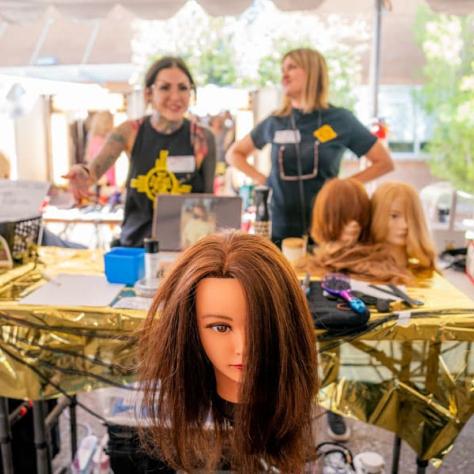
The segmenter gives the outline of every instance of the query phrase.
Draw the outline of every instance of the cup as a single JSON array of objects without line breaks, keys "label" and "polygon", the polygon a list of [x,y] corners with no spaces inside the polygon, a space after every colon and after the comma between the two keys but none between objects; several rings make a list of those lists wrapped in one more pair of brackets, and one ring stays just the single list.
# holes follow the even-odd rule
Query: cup
[{"label": "cup", "polygon": [[299,259],[305,256],[306,252],[306,241],[304,238],[296,237],[289,237],[282,240],[282,253],[291,263],[295,263]]}]

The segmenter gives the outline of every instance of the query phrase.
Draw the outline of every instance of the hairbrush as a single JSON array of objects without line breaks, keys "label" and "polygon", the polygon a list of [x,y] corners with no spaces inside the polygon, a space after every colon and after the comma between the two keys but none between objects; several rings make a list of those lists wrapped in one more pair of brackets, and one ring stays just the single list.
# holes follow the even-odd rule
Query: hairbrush
[{"label": "hairbrush", "polygon": [[355,297],[351,292],[351,286],[348,277],[343,274],[337,273],[329,273],[324,278],[321,284],[323,290],[333,296],[343,299],[354,312],[360,315],[366,315],[368,311],[367,307],[361,299]]}]

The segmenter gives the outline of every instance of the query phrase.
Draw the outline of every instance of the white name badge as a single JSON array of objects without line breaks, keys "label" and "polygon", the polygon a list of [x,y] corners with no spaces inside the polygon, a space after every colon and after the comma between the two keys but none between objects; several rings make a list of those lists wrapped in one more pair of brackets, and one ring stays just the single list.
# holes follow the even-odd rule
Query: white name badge
[{"label": "white name badge", "polygon": [[301,141],[301,136],[299,130],[295,130],[291,129],[292,130],[281,130],[275,131],[273,142],[277,144],[300,143]]},{"label": "white name badge", "polygon": [[167,161],[167,166],[168,170],[174,173],[190,173],[194,172],[196,168],[195,157],[192,155],[176,155],[174,156],[168,156]]}]

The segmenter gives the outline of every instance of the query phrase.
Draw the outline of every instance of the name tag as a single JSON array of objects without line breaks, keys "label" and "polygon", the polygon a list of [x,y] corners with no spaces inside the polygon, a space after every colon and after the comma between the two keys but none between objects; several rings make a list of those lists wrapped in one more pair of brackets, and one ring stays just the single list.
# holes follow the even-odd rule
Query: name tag
[{"label": "name tag", "polygon": [[176,155],[174,156],[168,156],[167,161],[167,166],[168,170],[174,173],[190,173],[194,172],[196,168],[195,157],[192,155]]},{"label": "name tag", "polygon": [[275,131],[274,137],[273,139],[273,143],[280,144],[297,143],[301,143],[301,136],[299,130],[294,130],[281,130]]}]

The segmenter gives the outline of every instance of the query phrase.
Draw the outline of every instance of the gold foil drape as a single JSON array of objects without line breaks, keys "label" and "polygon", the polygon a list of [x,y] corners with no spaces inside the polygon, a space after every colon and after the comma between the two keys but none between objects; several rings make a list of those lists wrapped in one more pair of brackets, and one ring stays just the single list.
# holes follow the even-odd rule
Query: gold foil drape
[{"label": "gold foil drape", "polygon": [[[335,337],[318,331],[321,379],[320,403],[326,408],[395,432],[413,448],[420,458],[440,461],[452,447],[454,440],[474,411],[474,358],[472,347],[474,340],[474,302],[462,294],[438,274],[409,291],[412,297],[425,301],[425,305],[401,316],[397,314],[373,314],[366,331],[346,337]],[[105,385],[121,385],[134,379],[137,331],[145,315],[142,311],[84,307],[65,308],[20,305],[17,300],[44,282],[43,275],[53,276],[57,273],[99,273],[103,271],[101,253],[43,247],[38,265],[29,264],[0,274],[0,396],[33,399],[58,397],[61,390],[70,393],[92,390]]]}]

